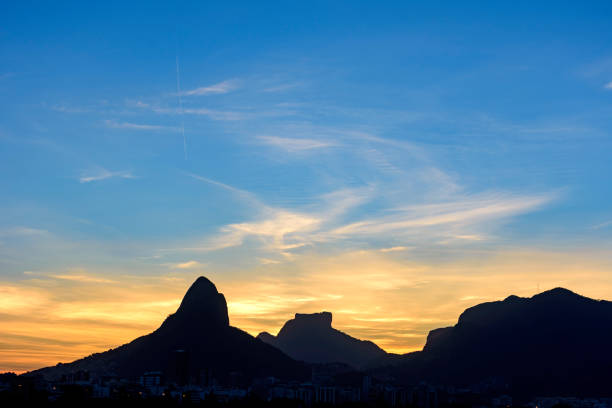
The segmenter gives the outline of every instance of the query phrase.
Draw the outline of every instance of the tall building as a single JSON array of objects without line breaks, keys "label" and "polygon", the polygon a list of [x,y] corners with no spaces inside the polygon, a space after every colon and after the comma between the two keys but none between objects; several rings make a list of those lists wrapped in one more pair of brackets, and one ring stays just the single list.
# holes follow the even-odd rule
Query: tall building
[{"label": "tall building", "polygon": [[189,352],[185,350],[179,349],[181,350],[175,350],[172,354],[172,358],[169,367],[168,377],[169,381],[181,386],[188,384],[190,376],[189,357]]}]

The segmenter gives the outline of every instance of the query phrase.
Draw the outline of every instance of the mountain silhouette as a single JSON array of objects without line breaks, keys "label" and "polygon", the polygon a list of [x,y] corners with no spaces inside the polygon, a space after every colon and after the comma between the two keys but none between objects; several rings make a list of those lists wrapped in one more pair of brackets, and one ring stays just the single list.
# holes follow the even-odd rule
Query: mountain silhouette
[{"label": "mountain silhouette", "polygon": [[338,362],[347,364],[355,368],[361,368],[387,354],[373,342],[356,339],[332,327],[332,314],[327,312],[308,314],[295,313],[295,318],[287,321],[276,337],[266,332],[260,333],[257,338],[280,349],[292,358],[310,363],[333,363]]},{"label": "mountain silhouette", "polygon": [[422,351],[389,358],[383,371],[391,372],[396,376],[410,382],[425,380],[444,384],[467,385],[494,381],[505,384],[517,395],[599,395],[612,396],[612,302],[589,299],[563,288],[556,288],[528,298],[510,296],[504,300],[480,304],[463,311],[455,326],[433,330],[429,333],[426,344]]},{"label": "mountain silhouette", "polygon": [[157,330],[120,347],[72,362],[29,372],[52,380],[83,369],[95,375],[113,375],[125,378],[135,378],[147,371],[162,371],[172,380],[184,383],[205,373],[223,383],[238,376],[246,383],[256,377],[271,376],[289,379],[306,379],[310,371],[306,363],[343,363],[359,369],[367,368],[373,373],[408,384],[414,384],[422,381],[457,386],[493,384],[516,397],[551,396],[612,396],[612,302],[587,298],[563,288],[552,289],[529,298],[510,296],[504,300],[480,304],[463,311],[455,326],[431,330],[422,351],[401,355],[387,354],[372,342],[359,340],[331,327],[332,313],[298,314],[286,323],[276,336],[263,332],[256,338],[230,325],[225,298],[207,278],[200,277],[190,287],[176,312],[168,317]]},{"label": "mountain silhouette", "polygon": [[225,297],[217,289],[213,283],[204,277],[199,277],[188,290],[176,312],[168,316],[160,327],[152,333],[136,339],[128,344],[69,363],[41,369],[29,374],[41,374],[48,379],[58,378],[62,375],[81,370],[100,375],[115,375],[126,378],[135,378],[147,371],[162,371],[170,378],[176,377],[184,383],[191,378],[198,378],[202,372],[211,373],[217,381],[224,382],[230,374],[248,380],[258,376],[274,376],[284,378],[304,378],[309,374],[305,365],[290,358],[277,349],[230,325]]}]

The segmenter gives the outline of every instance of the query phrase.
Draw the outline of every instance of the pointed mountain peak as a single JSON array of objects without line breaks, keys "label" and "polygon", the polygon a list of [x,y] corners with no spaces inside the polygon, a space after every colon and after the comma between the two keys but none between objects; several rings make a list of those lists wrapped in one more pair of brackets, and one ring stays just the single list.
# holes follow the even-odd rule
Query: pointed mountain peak
[{"label": "pointed mountain peak", "polygon": [[184,296],[184,300],[191,296],[197,296],[197,295],[210,293],[211,294],[217,294],[218,290],[212,281],[203,276],[199,276],[190,287]]},{"label": "pointed mountain peak", "polygon": [[175,315],[178,317],[192,319],[194,324],[202,323],[210,325],[218,325],[229,326],[229,320],[226,301],[223,294],[219,293],[215,285],[205,277],[201,276],[193,283],[186,293]]},{"label": "pointed mountain peak", "polygon": [[97,353],[74,362],[44,369],[37,372],[50,379],[56,380],[67,374],[86,370],[96,377],[111,375],[131,380],[139,377],[145,372],[155,371],[162,372],[169,382],[185,382],[202,372],[213,373],[216,380],[222,384],[233,376],[229,373],[238,372],[244,381],[249,381],[255,378],[272,376],[278,378],[304,380],[310,371],[305,365],[294,361],[280,351],[255,339],[249,334],[229,325],[226,300],[211,281],[200,276],[187,291],[178,310],[166,318],[160,327],[152,333],[140,337],[129,343],[103,353]]}]

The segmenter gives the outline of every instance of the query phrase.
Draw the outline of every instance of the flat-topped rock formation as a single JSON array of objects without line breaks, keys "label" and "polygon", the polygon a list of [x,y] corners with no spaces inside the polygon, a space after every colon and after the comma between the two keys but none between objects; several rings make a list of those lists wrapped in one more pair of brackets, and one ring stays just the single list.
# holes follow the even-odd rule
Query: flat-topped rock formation
[{"label": "flat-topped rock formation", "polygon": [[260,333],[257,337],[263,341],[276,347],[295,359],[311,363],[331,363],[338,362],[347,364],[355,368],[363,368],[371,362],[385,355],[385,351],[372,342],[356,339],[332,327],[332,315],[330,312],[307,314],[296,313],[294,319],[287,321],[276,337],[266,332]]}]

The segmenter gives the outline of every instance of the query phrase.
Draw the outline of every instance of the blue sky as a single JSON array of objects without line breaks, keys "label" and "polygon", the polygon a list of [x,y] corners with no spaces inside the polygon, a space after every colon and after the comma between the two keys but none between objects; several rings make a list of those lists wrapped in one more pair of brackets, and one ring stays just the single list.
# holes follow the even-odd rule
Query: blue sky
[{"label": "blue sky", "polygon": [[[371,299],[372,310],[407,310],[418,306],[401,303],[416,282],[444,286],[433,275],[447,276],[444,295],[428,286],[422,290],[430,303],[450,297],[473,301],[501,296],[511,289],[527,295],[540,286],[574,285],[592,295],[610,295],[612,200],[612,39],[610,3],[521,2],[503,5],[480,2],[445,3],[367,2],[254,2],[104,4],[15,2],[4,6],[0,29],[0,272],[6,294],[43,290],[46,308],[58,310],[77,299],[64,293],[74,285],[106,285],[98,297],[137,276],[161,282],[172,278],[175,297],[195,275],[206,274],[237,294],[236,317],[252,331],[279,326],[291,308],[274,309],[265,320],[248,320],[248,314],[265,315],[273,292],[253,300],[239,286],[271,278],[289,299],[309,282],[317,292],[312,269],[329,268],[329,275],[339,273],[341,260],[367,258],[360,265],[379,265],[387,282],[398,282],[397,303],[378,305]],[[464,306],[448,307],[427,323],[435,327]],[[462,286],[472,271],[487,270],[479,285]],[[299,304],[305,312],[329,306],[320,300]],[[409,349],[381,327],[392,349]],[[505,276],[515,283],[488,291],[485,282],[501,282]],[[527,283],[509,272],[517,268],[533,275]],[[359,334],[376,336],[373,326],[353,326]],[[355,265],[354,276],[376,276]],[[417,345],[426,331],[420,325],[414,333]],[[339,322],[351,328],[348,309]],[[329,300],[348,295],[330,293]],[[12,313],[8,302],[2,312]]]}]

